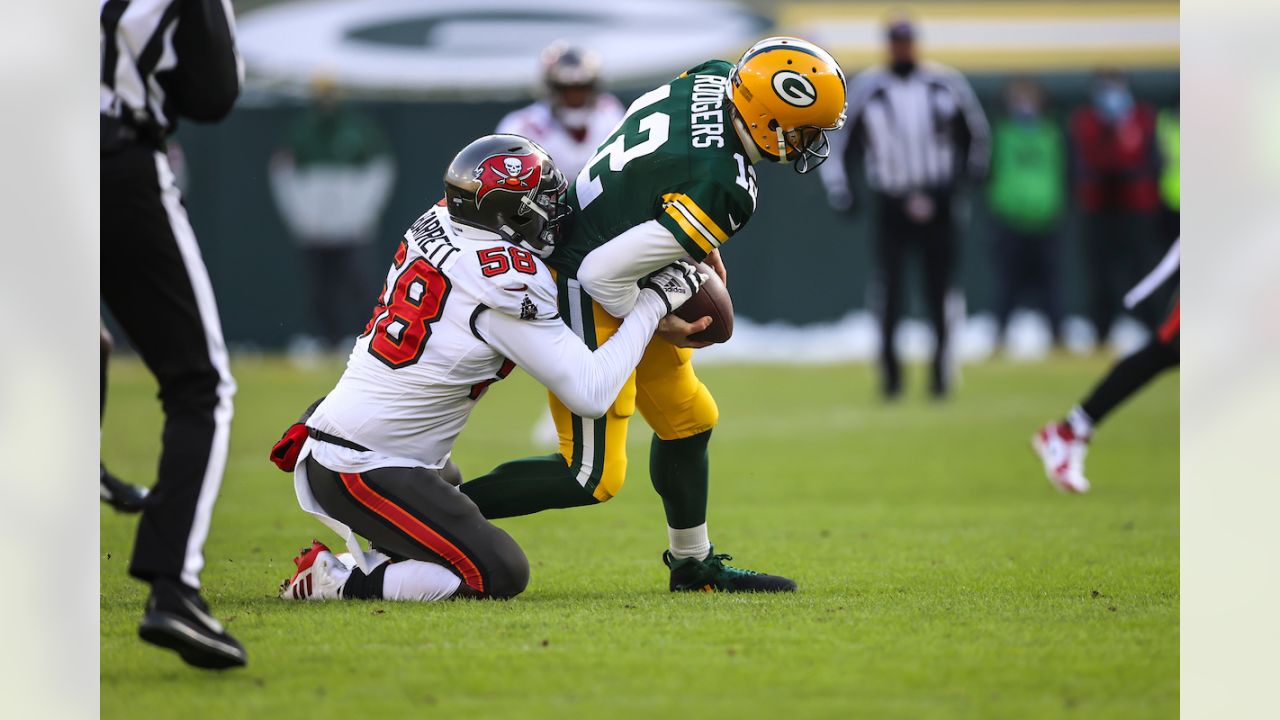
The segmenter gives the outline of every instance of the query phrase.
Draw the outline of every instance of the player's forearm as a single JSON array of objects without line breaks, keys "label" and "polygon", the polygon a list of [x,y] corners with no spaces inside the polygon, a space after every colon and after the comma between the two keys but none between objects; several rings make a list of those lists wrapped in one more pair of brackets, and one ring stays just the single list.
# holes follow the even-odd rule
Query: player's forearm
[{"label": "player's forearm", "polygon": [[629,229],[589,253],[579,266],[578,280],[589,295],[608,312],[615,317],[625,317],[633,308],[641,292],[636,282],[687,254],[673,235],[657,221],[648,221]]},{"label": "player's forearm", "polygon": [[600,417],[606,413],[637,366],[662,317],[667,312],[665,303],[652,291],[641,291],[631,311],[617,332],[595,351],[587,354],[575,372],[576,378],[565,391],[576,396],[571,403],[557,389],[551,388],[561,400],[577,414],[586,417]]},{"label": "player's forearm", "polygon": [[593,352],[562,323],[555,332],[551,324],[534,324],[494,312],[489,312],[487,340],[552,392],[577,416],[596,418],[605,414],[638,364],[661,318],[666,312],[666,304],[652,291],[642,291],[631,312],[614,335]]}]

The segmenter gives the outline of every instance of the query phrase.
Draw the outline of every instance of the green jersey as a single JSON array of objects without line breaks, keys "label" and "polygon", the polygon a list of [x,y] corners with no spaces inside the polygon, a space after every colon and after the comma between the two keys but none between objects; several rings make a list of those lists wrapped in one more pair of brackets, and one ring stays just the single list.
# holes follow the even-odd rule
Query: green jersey
[{"label": "green jersey", "polygon": [[726,87],[733,65],[724,61],[710,61],[693,68],[671,82],[645,94],[632,103],[618,128],[601,145],[571,185],[569,197],[573,212],[570,229],[546,264],[572,278],[588,253],[635,226],[654,219],[664,225],[695,260],[701,260],[745,225],[754,211],[757,192],[756,175],[746,151],[731,122]]},{"label": "green jersey", "polygon": [[1033,233],[1047,232],[1054,227],[1066,206],[1067,196],[1064,142],[1060,132],[1053,121],[1046,119],[1026,120],[1007,119],[995,125],[991,177],[988,187],[989,208],[1000,221],[1016,230]]}]

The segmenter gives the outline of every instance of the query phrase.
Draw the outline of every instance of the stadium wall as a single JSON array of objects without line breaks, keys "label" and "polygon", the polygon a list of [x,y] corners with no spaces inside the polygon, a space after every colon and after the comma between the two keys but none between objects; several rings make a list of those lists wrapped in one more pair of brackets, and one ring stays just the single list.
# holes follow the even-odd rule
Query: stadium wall
[{"label": "stadium wall", "polygon": [[[306,328],[307,284],[299,253],[281,221],[268,186],[267,163],[299,109],[293,101],[261,96],[247,98],[225,123],[211,127],[188,124],[177,133],[187,167],[187,205],[202,245],[218,296],[228,342],[234,346],[279,349]],[[818,177],[798,177],[788,167],[760,167],[760,204],[755,218],[726,248],[737,314],[760,322],[783,321],[795,323],[832,322],[865,305],[870,264],[869,219],[866,213],[849,219],[828,209]],[[383,126],[392,142],[399,176],[376,241],[365,249],[371,288],[376,291],[395,243],[409,223],[441,196],[441,172],[455,151],[476,136],[491,130],[501,116],[522,102],[415,102],[378,101],[359,104]],[[981,193],[969,191],[963,221],[961,279],[970,313],[989,307],[991,298],[989,223]],[[1089,76],[1083,73],[1060,73],[1040,77],[1050,91],[1054,111],[1063,117],[1086,98]],[[1177,104],[1177,71],[1150,71],[1131,74],[1136,96],[1161,106]],[[1082,312],[1083,299],[1076,217],[1066,218],[1068,312]],[[978,75],[971,79],[990,115],[999,111],[999,93],[1008,75]],[[639,94],[637,89],[618,92],[626,101]]]}]

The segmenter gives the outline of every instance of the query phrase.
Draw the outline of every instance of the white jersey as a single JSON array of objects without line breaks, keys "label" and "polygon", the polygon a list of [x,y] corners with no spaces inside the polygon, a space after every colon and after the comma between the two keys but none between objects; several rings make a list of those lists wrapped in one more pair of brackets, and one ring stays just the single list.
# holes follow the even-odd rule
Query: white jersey
[{"label": "white jersey", "polygon": [[531,253],[489,234],[453,225],[444,207],[437,206],[420,217],[406,233],[386,278],[386,286],[365,333],[356,342],[339,383],[313,413],[307,425],[391,457],[412,459],[426,468],[442,468],[457,437],[486,387],[510,373],[514,364],[477,335],[472,323],[485,308],[526,320],[558,318],[555,283],[546,266]]},{"label": "white jersey", "polygon": [[[595,418],[604,415],[637,365],[667,307],[667,300],[651,290],[642,291],[617,333],[593,352],[557,314],[557,285],[541,259],[489,232],[453,224],[442,205],[421,216],[405,233],[366,331],[356,342],[340,381],[306,421],[308,426],[368,450],[308,438],[301,449],[295,469],[295,492],[301,507],[344,538],[359,566],[369,573],[372,561],[362,550],[353,530],[324,511],[310,490],[306,469],[308,457],[338,473],[359,473],[383,466],[442,468],[474,406],[490,384],[508,375],[518,363],[578,415]],[[568,298],[581,300],[582,289],[576,280],[566,280]]]},{"label": "white jersey", "polygon": [[594,154],[598,145],[610,136],[625,114],[625,108],[616,97],[608,93],[600,93],[597,98],[583,141],[579,143],[568,130],[554,117],[550,105],[545,101],[540,101],[510,113],[499,122],[495,132],[523,136],[541,145],[551,156],[556,165],[570,181],[577,176],[585,164]]}]

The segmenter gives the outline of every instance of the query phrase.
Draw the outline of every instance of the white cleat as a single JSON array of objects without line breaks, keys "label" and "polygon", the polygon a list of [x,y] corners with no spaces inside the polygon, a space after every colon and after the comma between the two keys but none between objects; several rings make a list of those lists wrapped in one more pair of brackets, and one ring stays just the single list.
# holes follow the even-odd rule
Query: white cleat
[{"label": "white cleat", "polygon": [[1087,492],[1091,485],[1084,475],[1084,462],[1088,445],[1087,440],[1076,436],[1069,424],[1061,422],[1050,422],[1040,429],[1032,438],[1032,446],[1042,461],[1048,479],[1053,486],[1062,492],[1078,494]]},{"label": "white cleat", "polygon": [[304,549],[299,556],[294,558],[297,569],[293,576],[282,583],[280,596],[284,599],[303,600],[320,600],[341,599],[341,590],[350,575],[350,570],[322,543],[315,539],[310,547]]}]

